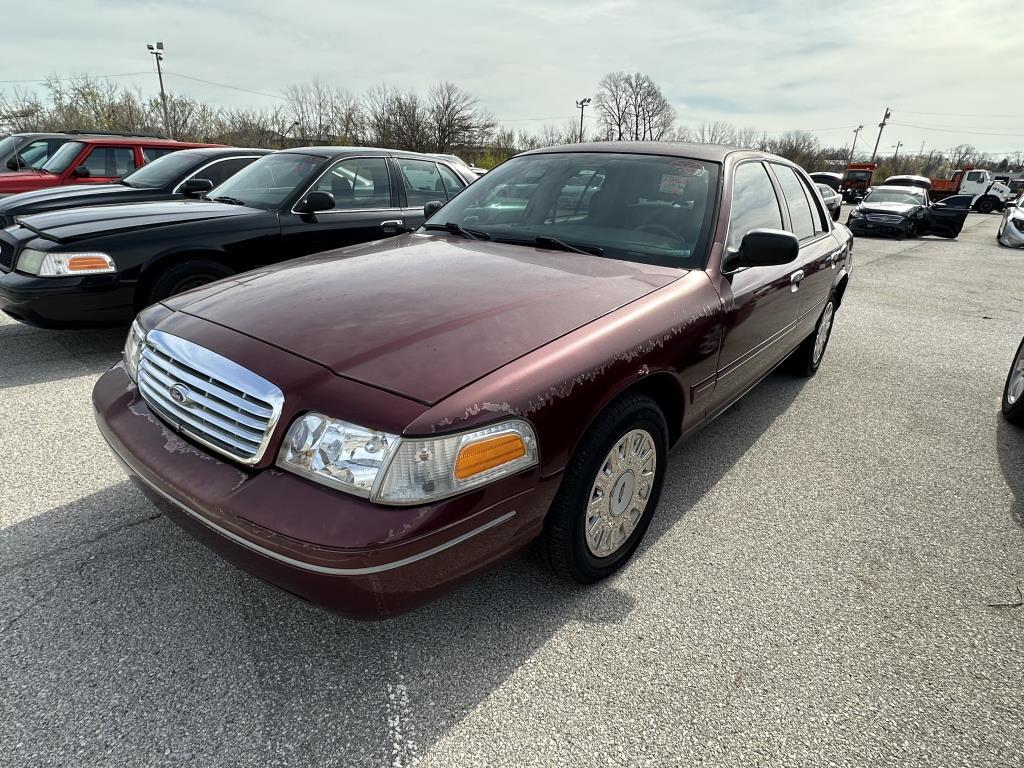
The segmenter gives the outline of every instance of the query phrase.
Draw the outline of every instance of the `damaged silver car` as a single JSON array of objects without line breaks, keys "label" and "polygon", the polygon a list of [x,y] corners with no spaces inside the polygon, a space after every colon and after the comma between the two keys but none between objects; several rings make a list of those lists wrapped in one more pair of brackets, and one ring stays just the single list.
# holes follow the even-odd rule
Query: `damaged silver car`
[{"label": "damaged silver car", "polygon": [[1014,248],[1024,248],[1024,194],[1006,207],[997,233],[997,241],[1004,246]]}]

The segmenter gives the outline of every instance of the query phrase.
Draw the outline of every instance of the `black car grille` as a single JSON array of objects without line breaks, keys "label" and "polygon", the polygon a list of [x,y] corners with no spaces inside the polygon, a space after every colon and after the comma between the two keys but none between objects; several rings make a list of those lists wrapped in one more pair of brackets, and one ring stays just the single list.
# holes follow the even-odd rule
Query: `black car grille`
[{"label": "black car grille", "polygon": [[7,272],[13,268],[15,250],[13,245],[2,241],[0,241],[0,270]]}]

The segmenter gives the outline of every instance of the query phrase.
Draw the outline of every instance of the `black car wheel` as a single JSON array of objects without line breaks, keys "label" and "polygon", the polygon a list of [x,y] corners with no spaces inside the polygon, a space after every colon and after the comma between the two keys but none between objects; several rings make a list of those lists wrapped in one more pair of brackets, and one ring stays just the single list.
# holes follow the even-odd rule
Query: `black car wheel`
[{"label": "black car wheel", "polygon": [[658,502],[665,473],[668,445],[666,420],[657,403],[644,395],[626,395],[613,402],[596,420],[581,440],[564,475],[545,522],[545,527],[537,546],[539,557],[557,576],[583,584],[590,584],[611,575],[625,564],[636,550],[649,525]]},{"label": "black car wheel", "polygon": [[979,199],[976,204],[976,210],[981,213],[988,214],[995,210],[996,205],[996,201],[991,195],[986,195]]},{"label": "black car wheel", "polygon": [[1024,426],[1024,340],[1022,340],[1015,355],[1006,379],[1002,399],[1002,412],[1006,419],[1017,426]]},{"label": "black car wheel", "polygon": [[161,270],[153,279],[146,294],[144,307],[182,292],[196,288],[234,274],[234,271],[222,263],[208,259],[191,259],[186,261],[175,263]]}]

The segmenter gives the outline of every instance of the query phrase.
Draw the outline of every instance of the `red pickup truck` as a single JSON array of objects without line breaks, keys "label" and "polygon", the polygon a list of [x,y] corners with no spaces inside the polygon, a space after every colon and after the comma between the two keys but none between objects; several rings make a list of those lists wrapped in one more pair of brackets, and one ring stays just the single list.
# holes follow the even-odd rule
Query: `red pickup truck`
[{"label": "red pickup truck", "polygon": [[71,184],[101,184],[113,182],[157,157],[182,149],[218,146],[222,145],[182,142],[166,139],[121,136],[115,137],[101,137],[80,135],[60,146],[40,168],[0,174],[0,197],[30,191]]}]

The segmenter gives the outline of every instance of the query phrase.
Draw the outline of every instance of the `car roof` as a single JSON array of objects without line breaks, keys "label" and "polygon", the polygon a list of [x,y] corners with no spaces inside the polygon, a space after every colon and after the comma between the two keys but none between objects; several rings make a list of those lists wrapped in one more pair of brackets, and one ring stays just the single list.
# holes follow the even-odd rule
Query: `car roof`
[{"label": "car roof", "polygon": [[720,163],[731,155],[739,154],[747,157],[769,159],[789,165],[794,165],[784,158],[766,152],[727,145],[679,142],[628,141],[608,141],[581,143],[555,146],[528,151],[520,154],[525,155],[568,152],[587,152],[654,155],[685,158]]},{"label": "car roof", "polygon": [[128,144],[144,146],[193,148],[224,147],[224,145],[198,142],[182,142],[170,139],[123,136],[91,136],[87,134],[75,134],[66,137],[72,141],[76,141],[81,143],[98,145],[115,144],[119,145]]},{"label": "car roof", "polygon": [[884,184],[874,187],[872,191],[876,191],[880,189],[903,191],[904,192],[913,192],[919,194],[926,191],[922,188],[917,186],[900,185],[890,184]]},{"label": "car roof", "polygon": [[[916,175],[895,175],[887,178],[886,181],[895,180],[910,180],[930,182],[931,180],[927,177]],[[887,186],[891,186],[892,185],[884,184]]]},{"label": "car roof", "polygon": [[388,156],[397,155],[405,157],[421,158],[427,160],[436,161],[439,156],[411,151],[373,147],[345,146],[306,146],[281,150],[277,153],[288,154],[305,154],[326,157],[338,157],[348,155]]},{"label": "car roof", "polygon": [[246,148],[232,147],[210,146],[197,146],[199,147],[182,148],[181,152],[187,152],[191,155],[196,156],[213,158],[222,156],[241,155],[250,155],[255,154],[259,155],[272,154],[275,150],[260,148]]}]

